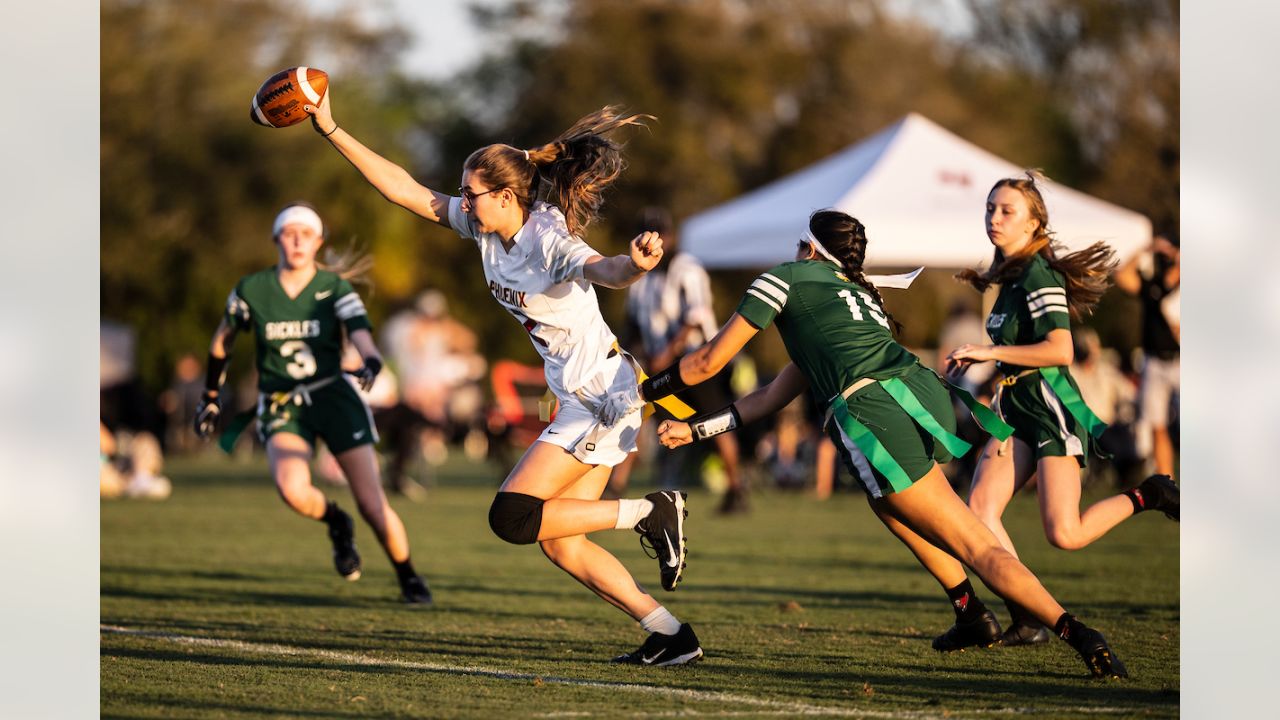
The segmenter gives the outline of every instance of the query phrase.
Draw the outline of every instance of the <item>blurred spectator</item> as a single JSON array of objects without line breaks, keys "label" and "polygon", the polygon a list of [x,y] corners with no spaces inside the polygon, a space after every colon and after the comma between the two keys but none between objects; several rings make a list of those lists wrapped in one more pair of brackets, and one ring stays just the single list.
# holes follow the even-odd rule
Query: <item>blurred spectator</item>
[{"label": "blurred spectator", "polygon": [[[718,327],[715,321],[709,276],[694,256],[679,251],[679,240],[668,212],[655,206],[643,209],[637,219],[636,233],[655,232],[662,238],[664,254],[658,266],[631,285],[628,290],[626,335],[638,341],[629,343],[631,352],[649,373],[659,372],[678,360],[686,353],[699,347],[714,335]],[[731,432],[715,436],[712,443],[722,460],[727,487],[719,507],[721,514],[747,511],[747,494],[740,470],[738,437]],[[708,412],[728,406],[733,398],[730,388],[733,365],[714,378],[680,394],[680,398],[698,412]],[[682,467],[701,467],[702,448],[690,446],[661,454],[658,461],[658,483],[666,489],[681,485]],[[620,496],[625,490],[638,453],[633,453],[614,469],[609,482],[611,492]],[[659,407],[656,414],[659,419],[671,416]]]},{"label": "blurred spectator", "polygon": [[186,353],[181,356],[175,365],[173,383],[161,396],[160,404],[166,416],[166,425],[165,446],[171,452],[189,453],[199,447],[198,438],[189,429],[193,426],[196,407],[204,391],[204,381],[202,364],[194,354]]},{"label": "blurred spectator", "polygon": [[103,457],[103,465],[100,471],[100,494],[104,497],[118,497],[122,494],[130,498],[165,499],[171,494],[171,482],[161,475],[163,455],[158,437],[162,430],[162,421],[156,405],[146,396],[136,376],[135,365],[136,336],[132,329],[119,323],[102,321],[100,325],[100,452]]},{"label": "blurred spectator", "polygon": [[1169,431],[1177,412],[1180,378],[1179,357],[1180,351],[1178,302],[1180,283],[1180,242],[1176,232],[1164,232],[1156,235],[1149,249],[1137,255],[1115,273],[1115,284],[1127,293],[1137,296],[1141,304],[1143,360],[1139,407],[1139,423],[1151,433],[1153,462],[1156,473],[1174,475],[1175,439]]},{"label": "blurred spectator", "polygon": [[407,470],[413,457],[420,455],[432,466],[445,462],[448,452],[447,442],[465,440],[464,448],[474,460],[484,456],[484,443],[475,444],[474,437],[484,435],[483,394],[478,382],[484,375],[486,363],[478,353],[476,335],[468,328],[449,316],[446,297],[438,291],[429,289],[419,295],[413,306],[395,315],[387,322],[382,338],[393,368],[399,373],[399,397],[370,401],[375,408],[375,418],[390,457],[387,476],[390,489],[411,498],[420,498],[424,493],[422,486],[408,475]]},{"label": "blurred spectator", "polygon": [[1102,348],[1098,334],[1091,328],[1079,327],[1072,330],[1075,357],[1071,372],[1086,403],[1108,427],[1099,440],[1100,447],[1112,457],[1091,463],[1086,470],[1086,482],[1106,478],[1114,485],[1127,487],[1141,480],[1142,464],[1135,437],[1136,402],[1137,392],[1133,384],[1120,369],[1115,353],[1109,353]]}]

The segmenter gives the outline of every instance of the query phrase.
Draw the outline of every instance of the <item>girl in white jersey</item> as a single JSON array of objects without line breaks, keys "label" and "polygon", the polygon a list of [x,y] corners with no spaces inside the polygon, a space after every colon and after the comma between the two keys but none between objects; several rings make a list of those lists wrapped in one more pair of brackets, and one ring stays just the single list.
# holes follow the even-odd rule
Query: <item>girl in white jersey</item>
[{"label": "girl in white jersey", "polygon": [[[464,164],[458,198],[418,184],[404,169],[368,149],[334,122],[327,93],[318,106],[306,106],[315,128],[389,200],[476,243],[490,291],[499,304],[523,325],[544,362],[547,382],[559,401],[559,413],[504,481],[489,511],[490,526],[498,537],[515,544],[538,543],[549,559],[599,596],[635,619],[651,634],[639,650],[616,658],[617,662],[667,666],[697,661],[704,654],[694,633],[640,587],[617,558],[586,538],[587,533],[609,529],[636,529],[656,550],[664,589],[673,590],[681,578],[686,552],[684,494],[669,491],[649,494],[644,499],[600,500],[612,468],[634,451],[641,418],[639,409],[608,429],[599,423],[596,411],[612,391],[637,384],[637,370],[616,348],[616,339],[601,317],[593,284],[622,289],[656,266],[662,255],[662,240],[654,233],[643,233],[632,240],[628,254],[604,258],[578,237],[597,214],[603,189],[617,177],[623,166],[620,146],[605,136],[617,127],[641,124],[646,116],[623,115],[610,106],[583,118],[551,143],[527,151],[498,143],[474,151]],[[538,200],[540,189],[556,199],[560,207]]]}]

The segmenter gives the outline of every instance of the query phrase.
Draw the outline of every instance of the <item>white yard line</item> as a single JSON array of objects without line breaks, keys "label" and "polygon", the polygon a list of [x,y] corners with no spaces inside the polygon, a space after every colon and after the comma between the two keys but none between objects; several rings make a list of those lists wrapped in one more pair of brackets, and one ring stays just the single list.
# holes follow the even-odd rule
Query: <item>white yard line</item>
[{"label": "white yard line", "polygon": [[[399,668],[496,679],[568,685],[640,693],[694,701],[742,705],[760,709],[747,712],[682,710],[666,712],[645,711],[646,717],[731,717],[740,715],[821,716],[910,720],[964,716],[1003,715],[1041,715],[1054,712],[1101,714],[1134,713],[1134,708],[1077,707],[1069,708],[1002,708],[981,710],[887,711],[820,705],[755,697],[735,693],[695,690],[640,684],[591,680],[514,672],[477,666],[401,660],[314,648],[185,635],[108,625],[99,625],[102,633],[142,637],[184,645],[227,649],[258,655],[320,658],[355,665]],[[591,717],[592,713],[569,712],[549,713],[541,717]]]}]

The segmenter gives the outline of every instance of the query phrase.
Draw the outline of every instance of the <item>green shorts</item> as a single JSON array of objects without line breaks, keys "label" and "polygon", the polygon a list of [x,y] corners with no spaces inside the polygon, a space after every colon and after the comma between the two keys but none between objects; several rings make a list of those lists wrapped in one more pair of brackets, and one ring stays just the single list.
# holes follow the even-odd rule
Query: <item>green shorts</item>
[{"label": "green shorts", "polygon": [[[955,436],[956,418],[949,390],[936,374],[921,366],[915,366],[898,378],[871,383],[854,391],[843,403],[847,411],[839,408],[839,398],[831,404],[833,411],[826,429],[849,470],[871,497],[877,498],[890,493],[902,491],[923,477],[938,463],[948,463],[955,455],[967,452],[969,445]],[[903,386],[909,393],[905,403],[916,406],[916,419],[903,402]],[[951,436],[944,442],[940,437]]]},{"label": "green shorts", "polygon": [[[1018,377],[1014,384],[1001,386],[995,410],[1014,429],[1013,437],[1025,443],[1032,449],[1035,458],[1074,456],[1081,467],[1085,467],[1093,440],[1083,424],[1078,420],[1039,371]],[[1079,389],[1071,375],[1060,370],[1061,375],[1079,398]]]},{"label": "green shorts", "polygon": [[301,399],[274,405],[270,394],[260,393],[257,416],[259,438],[264,443],[274,434],[284,432],[299,435],[314,447],[318,435],[335,455],[364,444],[375,443],[379,440],[370,409],[348,380],[341,378],[310,393],[310,405]]}]

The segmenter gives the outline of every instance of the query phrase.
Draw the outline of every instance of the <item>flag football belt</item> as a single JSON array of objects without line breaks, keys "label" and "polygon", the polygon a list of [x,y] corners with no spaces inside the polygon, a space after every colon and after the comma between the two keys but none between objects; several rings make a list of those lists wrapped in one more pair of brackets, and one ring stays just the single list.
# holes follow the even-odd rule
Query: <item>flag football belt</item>
[{"label": "flag football belt", "polygon": [[[844,432],[849,437],[877,471],[887,479],[896,492],[910,487],[912,481],[898,462],[876,436],[849,411],[847,401],[856,391],[877,382],[913,421],[938,441],[955,457],[962,457],[972,448],[971,444],[947,430],[923,405],[906,384],[899,377],[880,380],[862,378],[852,384],[830,402],[824,420],[823,428],[834,418]],[[994,437],[1004,441],[1014,430],[989,408],[976,401],[967,391],[946,382],[950,392],[966,406],[980,426]]]},{"label": "flag football belt", "polygon": [[[273,414],[288,405],[307,406],[312,404],[311,393],[329,385],[341,377],[341,375],[334,375],[311,383],[299,384],[290,390],[259,394],[259,406],[269,399],[268,414]],[[238,413],[228,424],[226,430],[220,435],[218,444],[223,451],[230,454],[239,436],[258,415],[257,407]]]},{"label": "flag football belt", "polygon": [[[695,410],[675,396],[669,396],[652,403],[648,403],[644,406],[642,418],[647,420],[653,413],[655,404],[664,409],[677,419],[685,420],[695,415]],[[638,384],[643,382],[649,377],[631,354],[622,349],[619,344],[615,341],[606,357],[611,358],[620,354],[632,367],[636,375]],[[556,398],[553,392],[549,388],[539,403],[539,419],[543,422],[550,422],[555,408]]]},{"label": "flag football belt", "polygon": [[1005,388],[1014,386],[1023,379],[1038,373],[1049,386],[1058,399],[1077,423],[1093,438],[1099,438],[1107,427],[1090,409],[1079,392],[1070,382],[1065,374],[1057,366],[1028,369],[1002,378],[997,389],[993,404],[998,408],[1001,397]]}]

